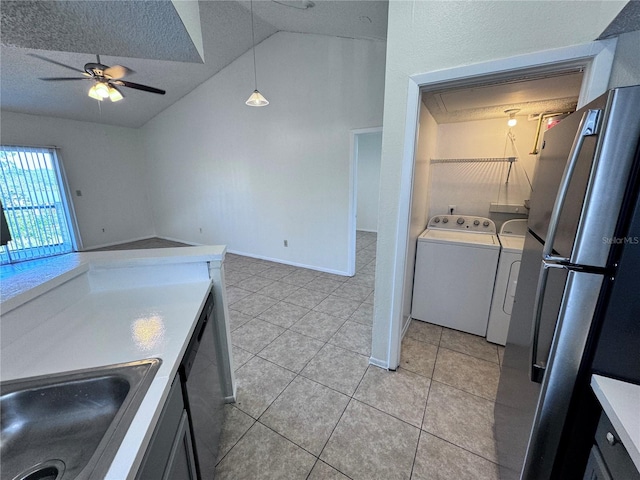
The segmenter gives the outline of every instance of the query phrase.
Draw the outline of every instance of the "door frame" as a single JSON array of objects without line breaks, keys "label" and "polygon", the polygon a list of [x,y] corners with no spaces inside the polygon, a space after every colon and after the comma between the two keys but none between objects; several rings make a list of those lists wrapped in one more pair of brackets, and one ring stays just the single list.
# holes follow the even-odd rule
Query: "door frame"
[{"label": "door frame", "polygon": [[356,269],[356,232],[357,222],[356,218],[357,214],[357,186],[358,144],[358,137],[363,134],[377,133],[383,131],[383,126],[378,127],[373,127],[350,130],[350,137],[349,186],[350,192],[349,196],[348,239],[348,264],[347,275],[351,276],[355,275]]},{"label": "door frame", "polygon": [[[613,38],[579,45],[543,51],[426,73],[411,75],[408,81],[404,144],[401,166],[399,206],[395,251],[391,252],[394,266],[390,305],[391,309],[388,319],[388,337],[387,362],[372,358],[371,362],[394,370],[400,363],[400,354],[402,335],[403,313],[402,309],[405,290],[406,255],[408,248],[415,155],[417,142],[421,89],[452,83],[470,83],[490,76],[494,78],[508,77],[522,71],[551,71],[563,69],[573,64],[582,64],[586,66],[578,102],[578,108],[592,100],[607,90],[615,53],[617,39]],[[375,311],[382,315],[381,309],[376,307]]]}]

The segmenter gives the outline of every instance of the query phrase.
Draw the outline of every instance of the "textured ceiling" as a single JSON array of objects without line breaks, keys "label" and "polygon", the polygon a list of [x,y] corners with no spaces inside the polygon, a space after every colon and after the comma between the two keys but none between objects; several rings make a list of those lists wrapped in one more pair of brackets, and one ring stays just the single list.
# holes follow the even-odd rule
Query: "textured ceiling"
[{"label": "textured ceiling", "polygon": [[[71,1],[9,2],[2,0],[2,12],[0,90],[0,107],[4,110],[132,127],[139,127],[252,48],[249,1],[199,1],[204,63],[198,63],[197,51],[169,1]],[[386,39],[387,1],[370,1],[314,0],[315,6],[305,10],[281,5],[272,1],[258,0],[254,4],[256,44],[278,31],[288,31],[367,39]],[[89,82],[44,82],[38,77],[73,77],[75,72],[37,58],[32,53],[82,70],[85,63],[95,62],[95,54],[100,54],[101,63],[108,65],[123,65],[135,71],[125,79],[166,90],[167,94],[163,96],[122,88],[126,100],[113,104],[107,101],[99,103],[86,96]],[[53,8],[52,17],[47,21],[35,20]],[[285,2],[300,6],[301,2]],[[122,8],[121,12],[106,9]]]},{"label": "textured ceiling", "polygon": [[422,92],[422,101],[438,124],[500,118],[507,118],[505,110],[518,109],[517,116],[536,115],[542,113],[574,111],[576,107],[583,75],[581,70],[573,68],[571,70],[559,73],[524,76],[516,79],[501,79],[491,83],[469,86],[465,85]]},{"label": "textured ceiling", "polygon": [[640,30],[640,0],[632,0],[625,6],[611,23],[600,36],[599,39],[609,38],[615,36],[628,32]]},{"label": "textured ceiling", "polygon": [[35,49],[129,57],[196,62],[202,61],[184,25],[171,2],[167,0],[146,2],[136,1],[29,1],[24,0],[14,1],[2,0],[1,28],[3,45]]}]

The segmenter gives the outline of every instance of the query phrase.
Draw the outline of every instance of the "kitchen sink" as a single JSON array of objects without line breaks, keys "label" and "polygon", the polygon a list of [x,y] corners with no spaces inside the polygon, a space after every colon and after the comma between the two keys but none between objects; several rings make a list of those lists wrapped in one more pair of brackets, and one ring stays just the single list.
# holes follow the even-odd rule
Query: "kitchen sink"
[{"label": "kitchen sink", "polygon": [[1,480],[33,480],[100,479],[105,476],[135,414],[161,362],[158,358],[127,363],[0,383],[0,410],[1,414],[0,453],[2,460],[0,471]]}]

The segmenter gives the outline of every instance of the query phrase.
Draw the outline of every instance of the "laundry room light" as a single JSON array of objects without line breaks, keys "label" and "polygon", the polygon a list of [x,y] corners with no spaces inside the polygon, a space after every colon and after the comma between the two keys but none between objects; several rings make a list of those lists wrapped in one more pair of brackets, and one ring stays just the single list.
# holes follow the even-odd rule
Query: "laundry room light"
[{"label": "laundry room light", "polygon": [[509,127],[513,127],[517,124],[517,120],[514,116],[521,110],[519,109],[509,109],[503,112],[509,116],[508,122],[507,123]]},{"label": "laundry room light", "polygon": [[253,55],[254,79],[254,92],[250,96],[245,103],[246,105],[254,107],[260,107],[270,105],[267,99],[258,91],[257,84],[256,54],[255,51],[255,34],[254,30],[253,7],[253,0],[250,1],[251,17],[252,45]]}]

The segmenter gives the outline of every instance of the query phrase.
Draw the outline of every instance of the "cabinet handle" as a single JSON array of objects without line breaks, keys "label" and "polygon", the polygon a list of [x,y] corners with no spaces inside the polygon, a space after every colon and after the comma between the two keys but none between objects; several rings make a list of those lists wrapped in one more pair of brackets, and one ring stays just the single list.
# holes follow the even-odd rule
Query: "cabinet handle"
[{"label": "cabinet handle", "polygon": [[607,432],[606,437],[607,442],[610,446],[614,446],[618,441],[614,434],[610,432]]}]

